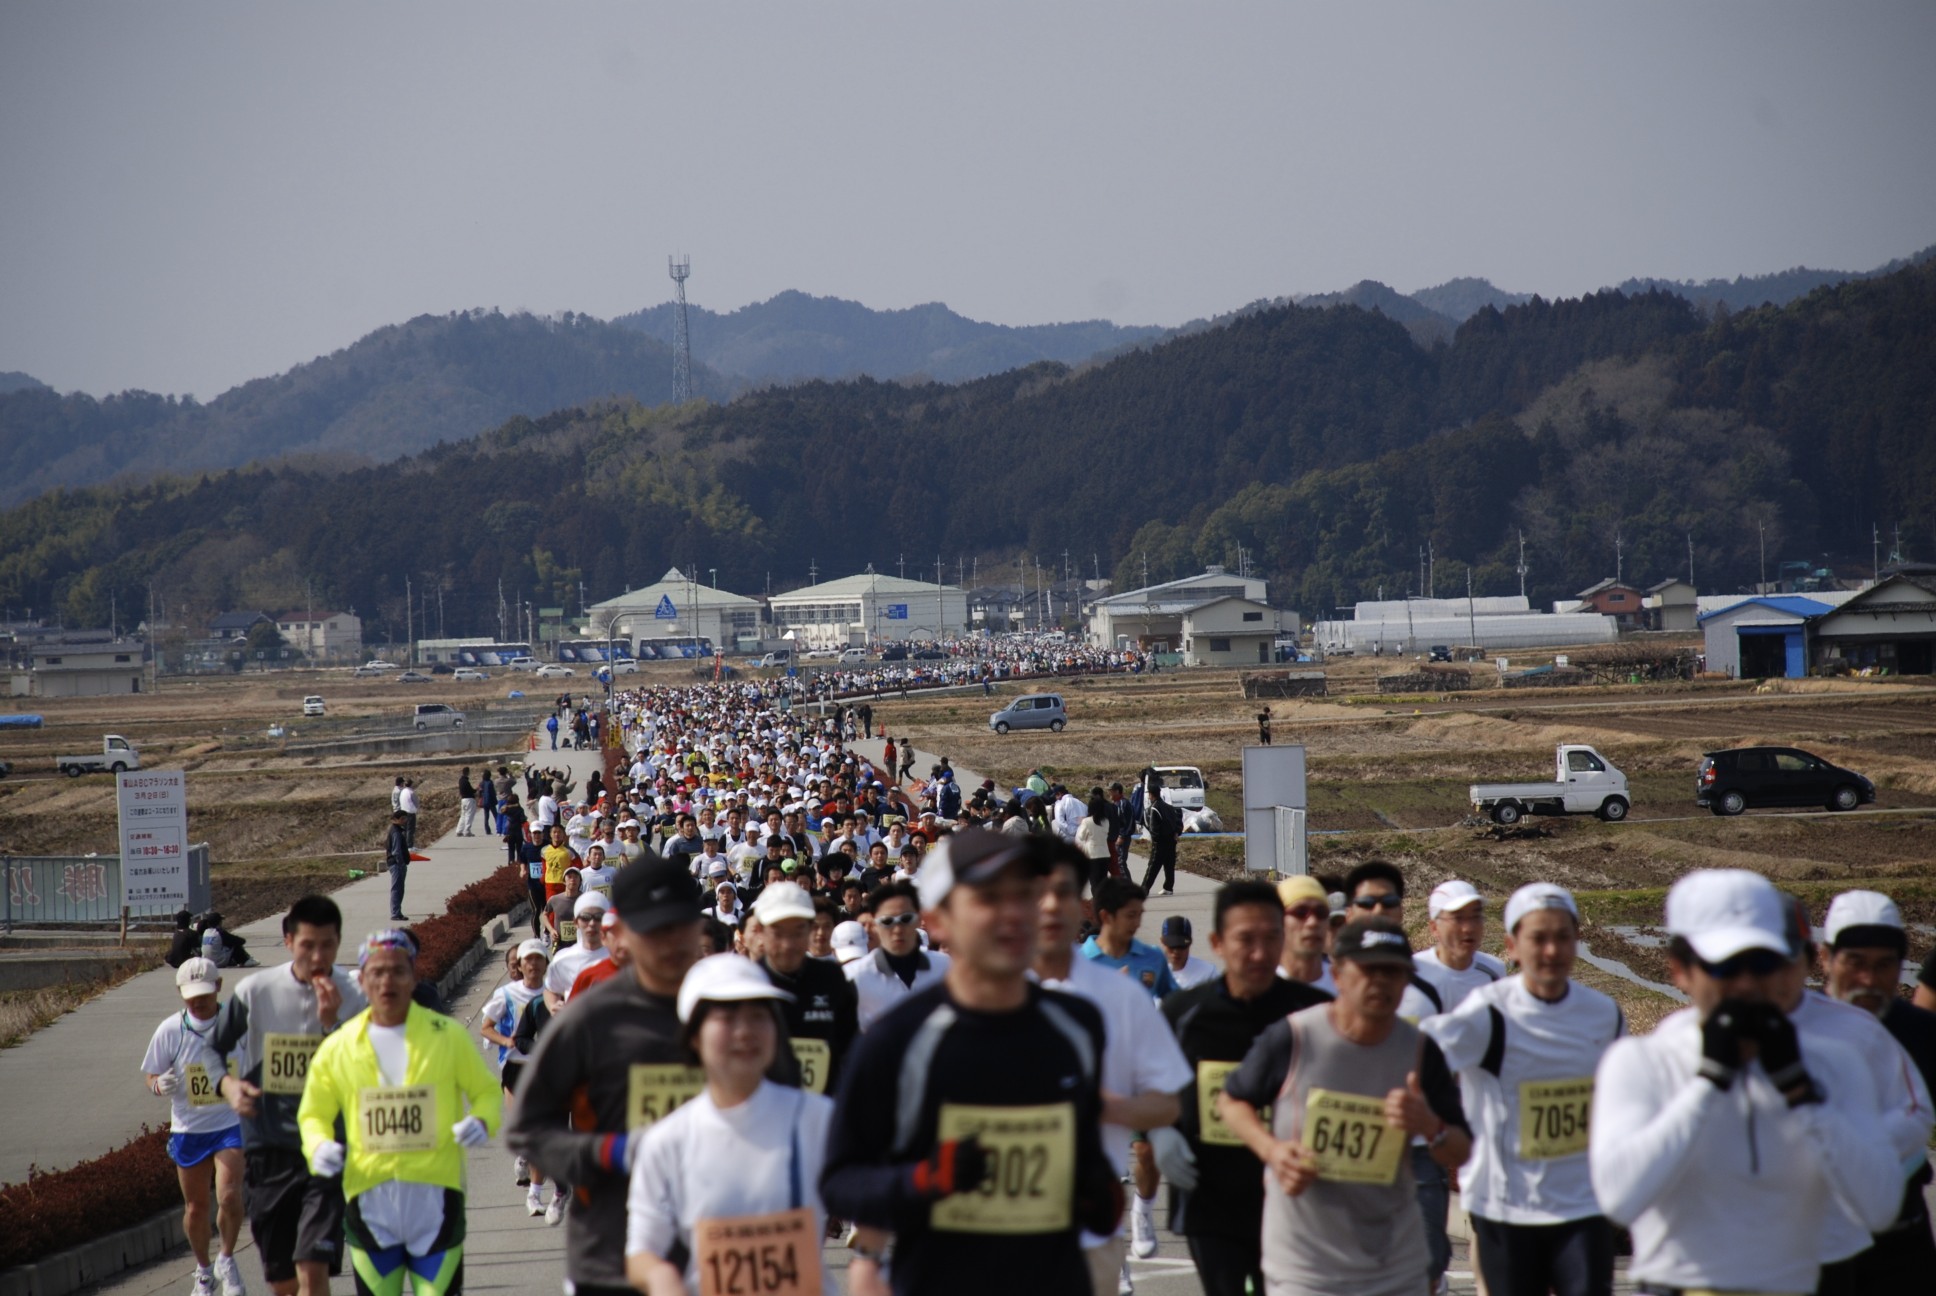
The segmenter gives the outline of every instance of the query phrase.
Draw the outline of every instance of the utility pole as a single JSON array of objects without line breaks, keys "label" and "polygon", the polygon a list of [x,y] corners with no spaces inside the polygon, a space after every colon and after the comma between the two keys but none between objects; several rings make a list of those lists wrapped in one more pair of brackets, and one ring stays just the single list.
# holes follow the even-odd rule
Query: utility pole
[{"label": "utility pole", "polygon": [[676,260],[668,256],[669,275],[675,283],[676,294],[674,307],[675,319],[673,401],[678,404],[689,402],[693,398],[690,348],[685,284],[690,272],[690,257],[686,256]]},{"label": "utility pole", "polygon": [[406,649],[407,665],[414,666],[414,598],[410,578],[406,575]]},{"label": "utility pole", "polygon": [[497,617],[499,629],[499,641],[504,642],[507,633],[506,618],[506,606],[503,595],[502,582],[501,576],[497,582]]},{"label": "utility pole", "polygon": [[1468,563],[1466,573],[1466,578],[1468,601],[1469,639],[1471,646],[1477,648],[1476,627],[1476,613],[1473,595],[1472,568]]},{"label": "utility pole", "polygon": [[[444,612],[444,593],[441,579],[437,584],[438,616],[439,635],[440,639],[446,636],[446,630]],[[581,584],[581,613],[583,610],[582,582]]]},{"label": "utility pole", "polygon": [[1621,533],[1617,528],[1614,540],[1616,552],[1616,584],[1620,583],[1623,577],[1624,563],[1624,541]]},{"label": "utility pole", "polygon": [[1758,520],[1758,527],[1760,562],[1760,577],[1758,593],[1767,593],[1766,585],[1765,521]]},{"label": "utility pole", "polygon": [[1872,523],[1872,584],[1879,582],[1879,527]]},{"label": "utility pole", "polygon": [[1518,535],[1518,562],[1516,570],[1519,580],[1519,592],[1522,599],[1526,597],[1526,577],[1528,573],[1528,569],[1525,559],[1525,546],[1523,530],[1519,530]]},{"label": "utility pole", "polygon": [[900,579],[905,580],[905,555],[903,553],[897,556],[897,569]]},{"label": "utility pole", "polygon": [[1687,534],[1689,583],[1692,587],[1695,582],[1694,549],[1690,530]]}]

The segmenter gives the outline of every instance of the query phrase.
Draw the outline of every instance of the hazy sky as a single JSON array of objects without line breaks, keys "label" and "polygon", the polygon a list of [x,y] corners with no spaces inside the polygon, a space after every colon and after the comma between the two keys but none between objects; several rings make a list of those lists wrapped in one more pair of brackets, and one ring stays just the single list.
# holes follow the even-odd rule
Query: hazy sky
[{"label": "hazy sky", "polygon": [[692,255],[691,300],[722,311],[792,288],[895,308],[937,299],[972,317],[1015,324],[1093,317],[1167,325],[1278,294],[1331,290],[1371,277],[1408,292],[1459,275],[1484,275],[1506,288],[1569,296],[1636,275],[1709,278],[1807,265],[1862,269],[1936,242],[1936,5],[1725,3],[1484,4],[1136,3],[579,3],[7,3],[0,17],[0,370],[23,369],[62,389],[190,391],[205,399],[417,314],[480,306],[614,315],[667,299],[666,254]]}]

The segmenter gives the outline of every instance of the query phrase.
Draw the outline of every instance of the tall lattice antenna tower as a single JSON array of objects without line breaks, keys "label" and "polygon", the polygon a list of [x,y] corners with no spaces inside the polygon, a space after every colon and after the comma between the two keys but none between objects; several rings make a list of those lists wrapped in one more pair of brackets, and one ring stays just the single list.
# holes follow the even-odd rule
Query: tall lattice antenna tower
[{"label": "tall lattice antenna tower", "polygon": [[674,402],[683,404],[693,398],[689,332],[685,283],[690,273],[690,256],[675,259],[668,257],[669,273],[676,286],[674,356]]}]

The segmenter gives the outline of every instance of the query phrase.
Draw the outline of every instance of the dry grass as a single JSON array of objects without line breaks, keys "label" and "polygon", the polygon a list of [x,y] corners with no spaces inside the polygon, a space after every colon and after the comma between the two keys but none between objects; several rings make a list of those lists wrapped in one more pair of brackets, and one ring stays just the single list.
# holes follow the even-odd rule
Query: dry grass
[{"label": "dry grass", "polygon": [[35,1031],[46,1026],[100,994],[135,976],[162,965],[159,951],[149,951],[137,958],[104,960],[102,970],[96,976],[35,989],[0,993],[0,1048],[15,1047]]}]

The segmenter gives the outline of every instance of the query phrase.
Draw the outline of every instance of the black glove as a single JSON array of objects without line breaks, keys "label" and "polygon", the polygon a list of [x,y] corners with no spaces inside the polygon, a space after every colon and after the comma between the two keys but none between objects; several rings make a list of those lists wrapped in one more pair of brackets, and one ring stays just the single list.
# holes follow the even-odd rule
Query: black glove
[{"label": "black glove", "polygon": [[925,1200],[938,1200],[960,1192],[972,1191],[980,1186],[990,1171],[990,1162],[976,1135],[966,1139],[940,1143],[929,1158],[916,1164],[912,1171],[912,1189],[915,1195]]},{"label": "black glove", "polygon": [[1763,1003],[1757,1006],[1744,1031],[1757,1041],[1759,1060],[1776,1089],[1789,1096],[1790,1106],[1820,1101],[1820,1096],[1802,1060],[1797,1035],[1791,1020],[1777,1005]]},{"label": "black glove", "polygon": [[1724,1092],[1730,1089],[1741,1065],[1740,1044],[1755,1006],[1734,1000],[1724,1000],[1713,1009],[1702,1023],[1702,1057],[1698,1074]]},{"label": "black glove", "polygon": [[1079,1227],[1092,1234],[1104,1237],[1112,1236],[1121,1220],[1126,1202],[1124,1184],[1112,1173],[1086,1176],[1084,1181],[1078,1183],[1073,1204],[1073,1216]]}]

